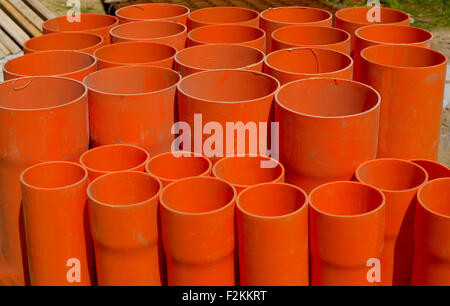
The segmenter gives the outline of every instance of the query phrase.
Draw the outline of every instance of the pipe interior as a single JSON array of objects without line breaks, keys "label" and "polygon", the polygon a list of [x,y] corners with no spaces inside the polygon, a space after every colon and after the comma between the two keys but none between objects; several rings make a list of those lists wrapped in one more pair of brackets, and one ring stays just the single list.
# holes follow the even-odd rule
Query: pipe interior
[{"label": "pipe interior", "polygon": [[161,44],[156,44],[141,42],[133,42],[131,43],[118,43],[109,45],[97,51],[96,55],[99,59],[117,63],[149,63],[169,58],[176,54],[176,50],[169,46]]},{"label": "pipe interior", "polygon": [[438,178],[450,177],[450,169],[446,166],[437,162],[428,160],[412,160],[412,162],[420,166],[425,169],[428,174],[428,180],[432,180]]},{"label": "pipe interior", "polygon": [[286,27],[276,31],[273,35],[273,38],[282,42],[295,45],[324,45],[333,44],[345,41],[349,38],[348,34],[344,32],[334,28],[319,26],[293,26],[291,27]]},{"label": "pipe interior", "polygon": [[177,84],[180,78],[178,74],[169,70],[156,67],[131,67],[121,67],[110,69],[103,69],[89,75],[84,81],[88,88],[101,92],[112,94],[144,94],[159,91],[173,86]]},{"label": "pipe interior", "polygon": [[107,15],[87,14],[81,14],[81,22],[70,22],[66,16],[62,16],[62,17],[51,19],[45,22],[45,27],[54,31],[60,32],[61,31],[83,31],[97,29],[106,27],[114,25],[117,21],[115,17]]},{"label": "pipe interior", "polygon": [[355,82],[335,79],[305,79],[287,85],[281,88],[277,95],[278,102],[283,106],[293,111],[308,115],[328,117],[331,116],[344,116],[353,115],[371,110],[377,105],[379,98],[374,90]]},{"label": "pipe interior", "polygon": [[343,216],[353,216],[368,213],[380,207],[383,203],[383,197],[381,192],[369,186],[351,182],[337,182],[321,186],[310,193],[310,203],[317,209],[325,213]]},{"label": "pipe interior", "polygon": [[328,73],[342,70],[348,67],[352,64],[352,59],[343,54],[329,50],[314,48],[306,48],[304,49],[286,49],[274,52],[267,56],[266,61],[273,68],[292,73],[304,73],[311,74]]},{"label": "pipe interior", "polygon": [[306,205],[306,197],[304,193],[292,186],[281,184],[263,184],[265,185],[256,186],[242,192],[239,198],[239,205],[242,210],[254,215],[268,217],[277,217],[293,213]]},{"label": "pipe interior", "polygon": [[149,5],[141,5],[126,7],[117,12],[117,15],[124,18],[141,19],[158,19],[174,17],[185,14],[189,11],[185,7],[177,5],[171,4],[153,3]]},{"label": "pipe interior", "polygon": [[227,102],[233,102],[257,99],[265,97],[275,92],[278,88],[278,82],[274,79],[262,74],[249,71],[228,70],[222,71],[211,71],[195,74],[185,78],[180,82],[179,87],[185,94],[197,98],[214,101]]},{"label": "pipe interior", "polygon": [[382,43],[403,44],[415,43],[424,42],[432,38],[432,34],[422,29],[408,26],[382,25],[378,25],[359,29],[358,34],[361,38]]},{"label": "pipe interior", "polygon": [[105,175],[92,182],[88,189],[91,197],[97,201],[106,204],[119,206],[136,204],[150,199],[157,195],[160,189],[160,184],[158,180],[144,173],[134,172],[120,172],[109,175]]},{"label": "pipe interior", "polygon": [[88,33],[78,33],[75,32],[71,33],[59,33],[43,35],[38,37],[39,38],[32,39],[26,42],[26,47],[32,50],[40,51],[55,50],[80,50],[88,48],[96,45],[101,43],[102,38],[96,35],[92,35]]},{"label": "pipe interior", "polygon": [[217,210],[227,205],[234,199],[235,195],[234,189],[228,184],[218,179],[197,177],[194,178],[178,181],[166,187],[162,195],[162,201],[170,208],[177,211],[185,213],[205,213]]},{"label": "pipe interior", "polygon": [[445,216],[450,218],[450,178],[446,178],[444,179],[434,180],[425,185],[419,192],[418,197],[422,204],[429,209],[437,213]]},{"label": "pipe interior", "polygon": [[178,157],[174,156],[170,151],[170,153],[164,154],[152,159],[149,163],[147,167],[148,171],[154,175],[161,178],[171,180],[175,180],[184,178],[188,177],[197,176],[201,175],[208,171],[210,164],[205,157],[196,156],[192,155],[190,156],[186,156],[182,155]]},{"label": "pipe interior", "polygon": [[315,22],[327,19],[331,17],[329,13],[325,11],[312,8],[302,7],[284,7],[282,8],[276,8],[267,10],[262,13],[262,17],[268,20],[287,23],[300,23]]},{"label": "pipe interior", "polygon": [[125,146],[103,146],[91,150],[82,156],[82,161],[85,166],[96,171],[108,172],[123,171],[132,169],[144,164],[148,157],[145,151],[137,147]]},{"label": "pipe interior", "polygon": [[396,191],[406,190],[416,188],[426,182],[427,178],[426,172],[413,163],[400,160],[393,160],[379,159],[366,163],[357,170],[357,176],[362,182],[383,190]]},{"label": "pipe interior", "polygon": [[189,18],[195,21],[207,23],[235,23],[247,21],[252,20],[258,17],[258,13],[252,10],[242,8],[232,7],[212,7],[198,10],[191,13]]},{"label": "pipe interior", "polygon": [[250,157],[231,157],[225,158],[216,163],[214,170],[216,176],[234,185],[249,186],[267,182],[271,182],[279,178],[282,174],[282,168],[278,162],[274,168],[264,168],[261,162],[270,160],[269,158],[261,157]]},{"label": "pipe interior", "polygon": [[86,91],[85,87],[81,84],[70,79],[38,77],[28,77],[0,83],[0,107],[24,110],[27,109],[37,109],[64,105],[77,99],[81,98]]},{"label": "pipe interior", "polygon": [[56,163],[46,163],[37,165],[25,171],[22,177],[23,181],[27,184],[36,188],[58,188],[72,185],[82,180],[86,175],[86,171],[80,166],[75,164],[67,163]]},{"label": "pipe interior", "polygon": [[160,38],[172,36],[181,33],[185,30],[184,26],[178,23],[173,22],[157,21],[141,21],[137,22],[132,22],[123,24],[117,27],[112,30],[112,34],[118,37],[121,37],[129,39],[147,39]]},{"label": "pipe interior", "polygon": [[212,25],[200,27],[191,31],[188,35],[190,39],[203,43],[241,43],[255,40],[260,38],[264,36],[264,33],[261,29],[249,26],[228,24],[229,25]]},{"label": "pipe interior", "polygon": [[365,6],[348,8],[336,12],[336,16],[344,20],[356,23],[366,24],[381,23],[396,23],[404,21],[409,19],[409,15],[403,12],[386,8],[381,7],[380,12],[378,16],[376,16],[380,18],[378,22],[376,19],[372,22],[367,21],[367,12],[373,7]]}]

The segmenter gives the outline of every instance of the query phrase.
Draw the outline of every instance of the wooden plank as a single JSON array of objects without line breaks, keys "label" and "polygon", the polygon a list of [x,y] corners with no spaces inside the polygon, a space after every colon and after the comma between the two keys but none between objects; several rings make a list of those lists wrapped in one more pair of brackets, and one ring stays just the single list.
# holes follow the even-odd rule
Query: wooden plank
[{"label": "wooden plank", "polygon": [[51,12],[37,0],[25,0],[31,8],[43,18],[44,18],[45,20],[50,19],[57,17]]},{"label": "wooden plank", "polygon": [[0,52],[6,56],[11,54],[10,50],[0,42]]},{"label": "wooden plank", "polygon": [[16,42],[22,46],[26,41],[30,39],[30,36],[26,33],[16,24],[14,22],[1,8],[0,11],[0,25]]},{"label": "wooden plank", "polygon": [[16,23],[30,35],[34,37],[42,35],[42,32],[37,28],[19,11],[10,3],[6,0],[0,0],[0,5]]},{"label": "wooden plank", "polygon": [[15,54],[21,51],[21,48],[4,32],[0,27],[0,43],[1,43],[9,50],[11,54]]},{"label": "wooden plank", "polygon": [[24,0],[9,0],[10,3],[19,11],[37,28],[42,32],[42,23],[45,21],[22,1]]}]

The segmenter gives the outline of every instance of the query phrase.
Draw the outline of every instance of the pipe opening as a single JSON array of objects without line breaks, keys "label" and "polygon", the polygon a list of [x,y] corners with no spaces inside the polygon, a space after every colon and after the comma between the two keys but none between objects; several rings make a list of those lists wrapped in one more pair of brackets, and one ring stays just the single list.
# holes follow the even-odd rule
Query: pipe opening
[{"label": "pipe opening", "polygon": [[76,184],[87,177],[87,171],[77,164],[68,162],[49,162],[36,165],[29,168],[22,173],[21,180],[24,184],[32,188],[41,188],[45,189],[50,188],[58,188],[65,187]]},{"label": "pipe opening", "polygon": [[89,54],[73,51],[45,51],[43,52],[32,53],[14,59],[8,62],[4,66],[4,70],[12,74],[20,76],[54,76],[72,73],[86,69],[95,64],[95,58]]},{"label": "pipe opening", "polygon": [[412,160],[410,161],[420,166],[425,169],[425,170],[428,174],[428,179],[431,180],[438,179],[436,178],[441,178],[450,177],[450,169],[446,166],[435,161],[429,160],[419,160],[415,159],[417,160]]},{"label": "pipe opening", "polygon": [[412,68],[429,67],[444,64],[446,61],[446,57],[442,54],[433,50],[415,46],[395,45],[378,45],[376,46],[368,47],[361,52],[361,57],[376,64],[387,66],[393,66],[405,68]]},{"label": "pipe opening", "polygon": [[153,3],[149,4],[142,4],[124,7],[116,11],[116,16],[128,19],[141,20],[160,19],[176,17],[189,13],[189,9],[186,7],[180,5],[164,3]]},{"label": "pipe opening", "polygon": [[297,81],[288,84],[282,87],[277,94],[276,99],[280,105],[292,111],[307,115],[328,117],[339,116],[348,116],[366,112],[374,108],[378,105],[380,99],[376,91],[371,88],[360,83],[346,80],[336,79],[327,79],[311,78]]},{"label": "pipe opening", "polygon": [[184,25],[175,22],[167,21],[136,21],[138,22],[133,22],[122,24],[116,27],[111,30],[111,35],[121,38],[129,39],[140,40],[168,37],[184,32],[186,29]]},{"label": "pipe opening", "polygon": [[206,157],[194,155],[175,157],[171,151],[154,157],[149,162],[147,166],[147,171],[152,174],[163,179],[170,180],[176,180],[188,177],[201,176],[210,171],[211,163]]},{"label": "pipe opening", "polygon": [[179,84],[179,89],[185,94],[196,98],[213,101],[226,102],[232,102],[258,99],[272,94],[277,90],[279,85],[276,79],[260,73],[250,71],[230,70],[223,70],[221,71],[208,71],[197,73],[184,78]]},{"label": "pipe opening", "polygon": [[117,43],[108,45],[97,50],[95,56],[100,60],[116,63],[129,64],[133,64],[140,63],[144,64],[158,61],[172,57],[176,54],[176,49],[167,45],[147,42],[128,42],[126,43]]},{"label": "pipe opening", "polygon": [[419,202],[426,208],[436,213],[444,216],[450,219],[450,178],[441,178],[429,182],[419,190],[418,195]]},{"label": "pipe opening", "polygon": [[68,31],[85,31],[98,29],[111,26],[117,23],[117,20],[114,16],[97,14],[80,14],[81,20],[80,22],[70,22],[68,18],[65,16],[58,17],[48,20],[43,23],[43,28],[53,31],[57,32]]},{"label": "pipe opening", "polygon": [[224,23],[235,23],[249,21],[258,18],[259,14],[255,11],[249,9],[237,7],[209,7],[194,11],[190,14],[189,18],[194,21],[198,22],[215,24]]},{"label": "pipe opening", "polygon": [[222,208],[232,203],[235,197],[235,191],[232,186],[221,180],[208,177],[194,177],[175,182],[166,187],[163,192],[161,198],[162,203],[169,208],[182,213],[208,213]]},{"label": "pipe opening", "polygon": [[342,216],[355,216],[372,212],[384,204],[384,198],[382,193],[376,189],[367,185],[354,182],[334,182],[318,187],[310,193],[310,202],[313,207],[323,213]]},{"label": "pipe opening", "polygon": [[291,185],[285,184],[264,184],[252,187],[243,191],[238,199],[238,207],[244,212],[255,215],[265,217],[279,217],[291,214],[297,211],[306,205],[306,194],[299,189]]},{"label": "pipe opening", "polygon": [[277,22],[290,23],[302,23],[315,22],[324,20],[328,19],[332,17],[331,13],[324,10],[306,7],[282,7],[278,8],[274,8],[266,10],[261,13],[261,17],[268,20]]},{"label": "pipe opening", "polygon": [[60,106],[64,105],[79,99],[86,93],[86,88],[80,83],[69,79],[49,77],[29,77],[8,81],[0,84],[0,107],[11,109],[24,110],[29,110]]},{"label": "pipe opening", "polygon": [[176,54],[176,61],[182,65],[199,69],[211,70],[216,69],[234,69],[241,68],[261,62],[264,58],[264,54],[257,49],[240,45],[201,45],[185,49]]},{"label": "pipe opening", "polygon": [[284,27],[275,31],[272,35],[273,39],[288,44],[296,45],[300,46],[309,45],[326,45],[333,44],[346,41],[350,38],[349,34],[339,29],[322,26],[291,26],[287,27]]},{"label": "pipe opening", "polygon": [[432,39],[433,35],[429,32],[425,30],[418,28],[409,26],[397,25],[388,25],[380,24],[375,26],[369,26],[361,28],[356,31],[356,35],[361,38],[367,40],[381,43],[400,44],[408,44],[424,42]]},{"label": "pipe opening", "polygon": [[180,81],[180,76],[175,72],[168,69],[156,67],[127,66],[100,70],[91,74],[85,78],[84,82],[89,89],[100,92],[112,94],[120,94],[124,95],[131,94],[141,94],[154,92],[166,89],[176,85]]},{"label": "pipe opening", "polygon": [[342,53],[330,50],[315,48],[298,48],[294,49],[285,49],[273,52],[266,57],[266,64],[276,69],[290,73],[313,74],[328,73],[342,70],[352,65],[352,59],[348,56]]},{"label": "pipe opening", "polygon": [[91,33],[85,33],[69,32],[67,33],[58,33],[48,34],[36,37],[28,40],[23,47],[34,51],[63,50],[81,50],[93,47],[101,44],[103,39],[99,36]]},{"label": "pipe opening", "polygon": [[93,181],[88,188],[88,195],[94,200],[103,204],[118,206],[121,206],[137,204],[151,199],[157,195],[161,188],[160,182],[155,178],[147,174],[138,172],[118,172],[103,176]]},{"label": "pipe opening", "polygon": [[365,24],[382,23],[397,23],[406,21],[410,18],[408,14],[398,10],[383,7],[377,8],[381,10],[379,14],[380,19],[379,21],[375,20],[370,22],[367,19],[367,14],[370,9],[373,9],[373,7],[365,6],[358,7],[351,7],[342,9],[336,12],[335,16],[340,19],[355,23]]},{"label": "pipe opening", "polygon": [[284,175],[284,171],[280,163],[277,163],[275,168],[263,168],[261,163],[264,161],[270,161],[277,162],[270,158],[261,156],[247,156],[245,157],[227,157],[220,160],[214,165],[213,171],[215,176],[224,180],[234,185],[245,186],[249,186],[267,182],[272,182],[280,179],[280,177]]},{"label": "pipe opening", "polygon": [[401,191],[416,188],[423,184],[427,181],[427,175],[425,171],[415,164],[409,161],[392,159],[377,159],[366,162],[357,169],[356,174],[359,181],[383,190],[392,191]]},{"label": "pipe opening", "polygon": [[193,30],[189,32],[188,36],[190,40],[202,43],[242,43],[251,41],[259,39],[265,36],[264,31],[258,28],[249,26],[232,24],[223,24],[219,25],[212,25],[200,27]]},{"label": "pipe opening", "polygon": [[132,170],[144,165],[147,161],[149,156],[145,150],[135,146],[121,145],[107,145],[92,149],[81,156],[80,161],[83,166],[94,171],[109,172]]}]

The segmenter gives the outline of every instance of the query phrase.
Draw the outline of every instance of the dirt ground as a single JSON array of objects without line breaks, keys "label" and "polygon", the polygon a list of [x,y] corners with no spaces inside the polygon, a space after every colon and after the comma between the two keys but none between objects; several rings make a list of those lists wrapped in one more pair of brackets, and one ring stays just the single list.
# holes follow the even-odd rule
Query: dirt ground
[{"label": "dirt ground", "polygon": [[[294,5],[319,7],[333,12],[340,8],[339,6],[329,6],[317,0],[172,0],[168,2],[184,4],[194,9],[215,5],[216,6],[230,6],[234,5],[245,6],[253,9],[260,10],[270,7]],[[450,167],[450,109],[446,108],[443,113],[439,157],[439,161]],[[432,29],[434,36],[434,49],[443,53],[450,59],[450,29]],[[57,15],[62,15],[66,14],[68,8],[66,6],[67,0],[39,0]],[[81,0],[81,11],[84,13],[105,13],[100,0]],[[135,0],[135,2],[152,2],[143,0]],[[154,0],[153,2],[166,2],[164,1]],[[450,79],[448,75],[447,79]]]}]

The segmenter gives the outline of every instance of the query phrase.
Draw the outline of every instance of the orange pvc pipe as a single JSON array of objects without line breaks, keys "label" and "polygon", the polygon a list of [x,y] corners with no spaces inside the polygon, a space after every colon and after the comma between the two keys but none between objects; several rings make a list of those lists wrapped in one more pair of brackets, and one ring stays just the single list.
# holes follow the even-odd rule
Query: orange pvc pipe
[{"label": "orange pvc pipe", "polygon": [[[197,153],[201,153],[198,149],[202,150],[207,157],[211,158],[213,163],[217,162],[221,157],[233,154],[262,153],[258,149],[262,143],[260,138],[266,138],[258,128],[260,124],[270,123],[272,106],[275,93],[279,87],[279,83],[275,78],[259,72],[239,70],[221,70],[219,71],[206,71],[186,76],[178,85],[178,110],[179,120],[188,124],[192,129],[190,137],[191,150]],[[203,130],[203,125],[209,122],[217,122],[224,133],[215,136],[214,140],[217,140],[219,147],[212,147],[210,135],[204,134],[196,137],[195,126]],[[255,133],[249,138],[250,132],[245,132],[245,135],[235,136],[232,142],[227,140],[226,134],[227,124],[234,123],[233,129],[229,134],[239,128],[236,123],[241,122],[245,125],[255,124],[254,129]],[[195,115],[201,115],[201,122],[195,122]],[[197,143],[200,138],[202,143]],[[206,146],[208,152],[204,151]]]},{"label": "orange pvc pipe", "polygon": [[352,79],[353,71],[353,61],[351,57],[341,52],[317,48],[301,48],[286,49],[275,51],[266,56],[264,63],[264,72],[276,78],[282,85],[296,80],[314,77],[339,78],[344,79]]},{"label": "orange pvc pipe", "polygon": [[172,21],[180,23],[186,25],[188,13],[189,14],[191,10],[187,7],[182,5],[171,3],[146,3],[144,4],[140,4],[123,7],[116,11],[116,15],[119,20],[121,24],[130,22],[150,20]]},{"label": "orange pvc pipe", "polygon": [[259,13],[256,11],[251,9],[240,7],[232,7],[209,7],[196,10],[190,13],[187,20],[188,31],[192,30],[199,27],[204,26],[215,24],[238,24],[251,26],[255,27],[259,27],[260,23]]},{"label": "orange pvc pipe", "polygon": [[380,93],[382,100],[380,123],[380,133],[378,151],[378,157],[393,157],[407,159],[427,159],[436,160],[438,151],[443,98],[445,84],[447,60],[445,56],[439,52],[415,46],[395,45],[380,45],[367,48],[361,52],[361,81],[372,87]]},{"label": "orange pvc pipe", "polygon": [[411,45],[428,48],[432,49],[433,34],[423,29],[406,25],[401,25],[377,24],[359,28],[355,31],[354,48],[355,74],[355,80],[359,80],[361,55],[360,56],[361,51],[368,47],[383,44],[394,44]]},{"label": "orange pvc pipe", "polygon": [[174,182],[164,188],[160,196],[161,212],[161,227],[164,250],[166,255],[168,283],[169,286],[235,286],[235,207],[236,191],[233,186],[220,179],[209,177],[193,177]]},{"label": "orange pvc pipe", "polygon": [[258,49],[252,47],[240,45],[218,44],[211,44],[209,45],[200,45],[184,49],[176,54],[174,67],[183,77],[198,72],[208,70],[233,69],[237,69],[257,71],[262,72],[265,54]]},{"label": "orange pvc pipe", "polygon": [[136,41],[146,41],[164,44],[171,46],[178,50],[184,49],[186,44],[187,30],[186,26],[177,22],[169,21],[148,20],[146,21],[139,21],[122,24],[115,27],[110,31],[113,43]]},{"label": "orange pvc pipe", "polygon": [[418,191],[418,203],[415,218],[415,244],[413,269],[411,285],[416,286],[446,286],[450,285],[450,255],[449,257],[450,237],[448,234],[450,231],[450,178],[440,178],[429,182]]},{"label": "orange pvc pipe", "polygon": [[158,247],[159,234],[158,223],[158,198],[162,188],[162,184],[157,178],[145,173],[127,171],[107,174],[96,179],[89,185],[87,192],[89,200],[89,214],[91,231],[94,243],[98,283],[101,286],[128,286],[139,285],[161,286],[160,261]]},{"label": "orange pvc pipe", "polygon": [[93,257],[92,241],[90,236],[87,217],[87,201],[86,190],[88,182],[88,175],[86,170],[76,163],[60,161],[41,163],[28,168],[22,173],[20,178],[21,184],[24,221],[31,285],[38,286],[69,286],[76,285],[89,286],[95,282],[95,271]]},{"label": "orange pvc pipe", "polygon": [[284,27],[273,32],[271,37],[272,43],[272,51],[289,48],[301,47],[320,48],[332,49],[346,54],[350,54],[350,44],[351,42],[350,35],[346,32],[342,30],[325,26],[297,25]]},{"label": "orange pvc pipe", "polygon": [[273,51],[271,44],[272,42],[271,38],[274,31],[280,28],[298,24],[323,26],[332,27],[332,14],[328,11],[316,8],[290,6],[288,7],[280,7],[267,9],[260,14],[261,22],[260,21],[261,28],[266,32],[267,40],[266,49],[268,54]]},{"label": "orange pvc pipe", "polygon": [[333,181],[351,179],[358,165],[376,157],[379,120],[380,98],[379,94],[368,86],[354,81],[338,79],[311,78],[291,82],[281,87],[276,96],[275,113],[275,122],[279,122],[280,148],[280,160],[286,169],[286,182],[296,185],[308,192],[319,185]]},{"label": "orange pvc pipe", "polygon": [[414,163],[420,166],[425,169],[428,175],[428,179],[431,180],[438,179],[436,178],[441,178],[450,177],[450,170],[447,166],[442,164],[435,161],[429,160],[413,159],[415,160],[410,160]]},{"label": "orange pvc pipe", "polygon": [[100,35],[104,40],[105,44],[109,44],[111,40],[109,32],[112,28],[119,24],[119,20],[113,16],[101,14],[79,14],[80,20],[72,20],[66,16],[62,16],[53,18],[45,21],[42,25],[43,30],[44,34],[56,33],[61,32],[88,32]]},{"label": "orange pvc pipe", "polygon": [[349,33],[352,38],[352,55],[354,46],[355,32],[358,28],[369,25],[376,24],[385,24],[406,25],[410,25],[410,18],[408,14],[399,10],[384,7],[362,6],[357,7],[349,7],[338,10],[335,14],[335,27],[343,30]]},{"label": "orange pvc pipe", "polygon": [[97,59],[98,67],[99,70],[119,66],[128,66],[143,65],[154,66],[172,69],[174,57],[177,52],[175,48],[167,45],[156,43],[140,41],[128,42],[111,44],[97,50],[94,55]]},{"label": "orange pvc pipe", "polygon": [[60,50],[78,51],[93,54],[96,50],[104,45],[104,39],[100,35],[92,33],[82,32],[66,32],[64,33],[56,33],[43,35],[29,39],[31,40],[26,41],[23,47],[25,55],[26,54],[43,51]]},{"label": "orange pvc pipe", "polygon": [[427,182],[428,176],[425,170],[419,166],[409,161],[398,159],[376,159],[364,163],[357,168],[355,175],[358,181],[365,183],[381,190],[384,194],[386,199],[385,210],[386,217],[384,239],[384,247],[381,256],[381,285],[388,286],[406,286],[410,284],[412,262],[412,258],[414,247],[414,240],[413,236],[414,228],[414,215],[417,191]]},{"label": "orange pvc pipe", "polygon": [[57,51],[46,51],[29,54],[8,61],[3,68],[3,75],[5,80],[9,80],[29,76],[50,76],[63,77],[81,81],[88,75],[97,70],[97,61],[92,55],[85,53],[74,51],[61,50]]},{"label": "orange pvc pipe", "polygon": [[176,85],[182,77],[174,71],[166,68],[145,66],[124,66],[101,70],[88,76],[84,81],[89,90],[89,108],[91,140],[93,146],[98,146],[117,143],[138,145],[144,148],[152,155],[170,151],[174,137],[171,132],[174,121],[174,116]]},{"label": "orange pvc pipe", "polygon": [[168,152],[152,157],[146,165],[146,172],[151,174],[158,178],[162,183],[164,187],[175,181],[190,177],[201,176],[210,176],[212,169],[212,163],[207,157],[191,152],[177,151],[179,152]]},{"label": "orange pvc pipe", "polygon": [[0,243],[2,247],[0,253],[0,285],[24,285],[28,278],[28,268],[22,214],[20,183],[19,179],[21,172],[31,165],[44,161],[55,160],[77,161],[80,155],[87,150],[89,144],[87,90],[81,83],[68,79],[52,77],[34,77],[7,81],[0,84],[0,123],[2,127],[0,131]]},{"label": "orange pvc pipe", "polygon": [[372,286],[380,284],[367,276],[374,277],[370,272],[371,266],[367,263],[380,258],[383,246],[385,211],[385,198],[382,192],[371,186],[356,182],[348,182],[340,181],[322,185],[313,190],[309,197],[309,217],[311,274],[311,286]]},{"label": "orange pvc pipe", "polygon": [[248,187],[262,183],[266,183],[284,182],[285,170],[282,164],[272,158],[259,155],[248,155],[244,156],[225,157],[218,161],[214,166],[212,171],[214,176],[224,180],[233,185],[238,193],[239,194]]},{"label": "orange pvc pipe", "polygon": [[240,285],[245,286],[309,286],[308,246],[308,213],[307,194],[302,190],[292,185],[281,183],[266,183],[250,187],[242,192],[237,199],[237,221],[239,249]]},{"label": "orange pvc pipe", "polygon": [[190,31],[187,36],[187,47],[189,47],[206,44],[236,44],[253,47],[265,52],[265,35],[264,31],[256,27],[237,24],[214,24],[216,25],[203,26]]},{"label": "orange pvc pipe", "polygon": [[149,154],[143,149],[137,146],[121,144],[114,144],[110,145],[104,145],[87,151],[80,156],[80,164],[87,169],[91,181],[106,174],[117,172],[129,171],[144,172],[145,166],[149,160]]}]

